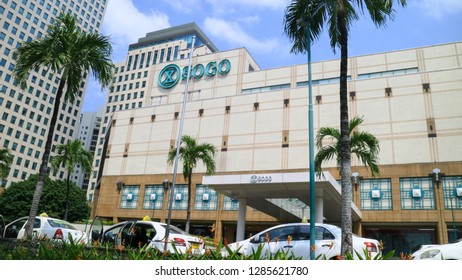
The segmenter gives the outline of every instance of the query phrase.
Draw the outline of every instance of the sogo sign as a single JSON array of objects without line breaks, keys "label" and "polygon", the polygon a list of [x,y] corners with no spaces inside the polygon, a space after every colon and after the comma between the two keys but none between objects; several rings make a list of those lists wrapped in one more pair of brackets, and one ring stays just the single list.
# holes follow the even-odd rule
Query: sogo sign
[{"label": "sogo sign", "polygon": [[[228,59],[224,59],[217,64],[217,61],[209,62],[204,68],[204,64],[198,64],[193,67],[191,73],[191,77],[198,79],[203,78],[204,74],[208,77],[213,77],[218,73],[222,75],[228,74],[231,69],[231,63]],[[181,80],[187,80],[188,66],[184,67],[181,73],[180,67],[174,64],[169,64],[162,69],[159,75],[158,80],[158,85],[163,88],[169,89],[175,86],[179,81],[181,76]]]}]

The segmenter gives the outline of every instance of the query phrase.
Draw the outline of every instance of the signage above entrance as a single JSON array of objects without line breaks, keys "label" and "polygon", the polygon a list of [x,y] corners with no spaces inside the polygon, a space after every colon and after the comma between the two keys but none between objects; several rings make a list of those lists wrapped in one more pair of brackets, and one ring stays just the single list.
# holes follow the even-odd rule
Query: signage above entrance
[{"label": "signage above entrance", "polygon": [[[203,64],[198,64],[192,67],[191,74],[191,78],[200,79],[204,76],[211,77],[216,76],[217,72],[221,75],[227,75],[231,69],[231,63],[228,59],[224,59],[218,63],[218,65],[216,61],[209,62],[205,67]],[[188,66],[184,67],[181,73],[180,67],[174,64],[169,64],[162,69],[159,75],[158,80],[158,85],[165,89],[169,89],[174,87],[179,81],[181,76],[181,80],[187,80]]]},{"label": "signage above entrance", "polygon": [[272,176],[262,176],[252,175],[250,178],[250,183],[268,183],[272,181]]}]

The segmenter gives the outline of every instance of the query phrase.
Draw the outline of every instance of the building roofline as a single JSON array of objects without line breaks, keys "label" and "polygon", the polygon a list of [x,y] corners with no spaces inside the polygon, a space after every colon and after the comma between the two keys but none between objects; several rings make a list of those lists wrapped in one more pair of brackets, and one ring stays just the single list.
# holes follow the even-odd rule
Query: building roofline
[{"label": "building roofline", "polygon": [[165,40],[175,37],[194,33],[198,37],[207,44],[208,48],[213,52],[219,52],[219,50],[213,43],[197,25],[195,22],[189,23],[156,31],[147,33],[145,37],[139,39],[137,43],[129,45],[129,50],[133,48],[138,48],[148,44],[154,42]]}]

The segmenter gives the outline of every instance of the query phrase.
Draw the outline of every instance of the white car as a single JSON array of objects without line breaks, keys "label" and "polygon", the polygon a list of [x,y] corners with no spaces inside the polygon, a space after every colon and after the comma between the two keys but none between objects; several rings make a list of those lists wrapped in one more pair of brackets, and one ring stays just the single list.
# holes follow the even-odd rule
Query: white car
[{"label": "white car", "polygon": [[456,243],[438,245],[436,244],[426,245],[422,245],[417,251],[412,254],[413,260],[462,260],[462,239],[459,239]]},{"label": "white car", "polygon": [[[263,256],[273,255],[282,250],[288,257],[292,256],[303,259],[310,259],[310,223],[292,223],[275,226],[263,231],[246,240],[229,244],[228,247],[234,252],[239,249],[238,253],[248,256],[257,251],[260,246],[262,246],[262,252]],[[324,224],[316,224],[315,231],[315,255],[317,259],[337,259],[341,254],[341,228],[334,225]],[[377,240],[365,238],[353,235],[353,249],[360,254],[362,259],[373,258],[380,253],[379,243]],[[364,250],[367,250],[369,257],[364,256]],[[355,252],[353,258],[358,259]],[[222,253],[227,256],[227,250]]]},{"label": "white car", "polygon": [[[164,249],[167,224],[158,222],[138,220],[135,221],[131,220],[118,223],[106,229],[101,236],[92,228],[92,239],[93,241],[97,240],[102,243],[113,243],[117,248],[121,246],[135,248],[140,248],[148,244],[149,247],[163,251]],[[170,226],[169,238],[170,242],[168,242],[167,249],[170,253],[175,253],[175,249],[181,253],[187,253],[201,254],[204,249],[204,243],[202,239],[191,235],[174,226]]]},{"label": "white car", "polygon": [[[73,225],[66,221],[45,216],[36,216],[33,227],[33,238],[48,239],[53,240],[57,240],[69,242],[71,238],[75,242],[86,242],[86,234],[83,232],[75,228]],[[1,234],[5,238],[12,238],[21,239],[25,237],[25,226],[27,222],[28,218],[27,216],[18,219],[6,225]]]}]

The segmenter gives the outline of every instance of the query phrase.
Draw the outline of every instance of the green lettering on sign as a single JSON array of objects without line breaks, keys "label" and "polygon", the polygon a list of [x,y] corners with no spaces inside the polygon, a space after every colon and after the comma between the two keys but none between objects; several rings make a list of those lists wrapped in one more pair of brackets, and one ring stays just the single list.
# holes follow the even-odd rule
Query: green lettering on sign
[{"label": "green lettering on sign", "polygon": [[[217,71],[221,75],[226,75],[230,72],[231,68],[231,63],[229,59],[224,59],[218,63],[218,66],[216,61],[209,62],[204,68],[204,64],[198,64],[193,67],[191,73],[190,78],[201,79],[204,75],[204,73],[206,77],[212,77],[217,75]],[[186,80],[188,72],[188,66],[184,67],[182,72],[177,65],[169,64],[162,69],[159,75],[158,80],[158,85],[163,88],[168,89],[173,88],[179,81],[181,77],[182,80]]]}]

